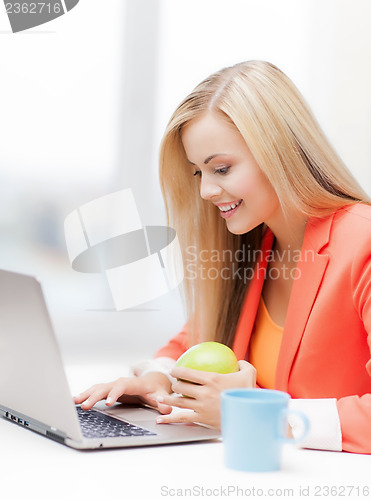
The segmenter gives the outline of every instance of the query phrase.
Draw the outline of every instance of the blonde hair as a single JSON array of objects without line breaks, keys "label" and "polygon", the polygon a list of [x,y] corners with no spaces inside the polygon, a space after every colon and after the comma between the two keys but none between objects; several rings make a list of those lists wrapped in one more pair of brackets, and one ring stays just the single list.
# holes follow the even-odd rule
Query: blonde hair
[{"label": "blonde hair", "polygon": [[[369,199],[332,148],[297,88],[285,74],[272,64],[264,61],[248,61],[220,70],[204,80],[180,104],[169,121],[160,149],[160,180],[168,217],[168,223],[176,230],[182,248],[185,271],[184,291],[189,321],[190,343],[207,340],[215,340],[232,346],[237,323],[248,284],[235,270],[237,262],[233,258],[227,263],[225,259],[202,261],[203,274],[200,276],[200,251],[209,255],[216,252],[222,257],[229,250],[233,257],[244,248],[244,262],[238,262],[239,268],[252,269],[261,244],[262,226],[242,235],[233,235],[228,231],[215,206],[199,197],[199,182],[193,182],[192,173],[184,151],[181,135],[184,127],[196,118],[208,112],[214,112],[231,121],[240,132],[258,164],[274,188],[284,213],[293,209],[308,217],[322,217],[347,204],[358,202],[370,203]],[[190,276],[190,248],[192,257],[192,276]]]}]

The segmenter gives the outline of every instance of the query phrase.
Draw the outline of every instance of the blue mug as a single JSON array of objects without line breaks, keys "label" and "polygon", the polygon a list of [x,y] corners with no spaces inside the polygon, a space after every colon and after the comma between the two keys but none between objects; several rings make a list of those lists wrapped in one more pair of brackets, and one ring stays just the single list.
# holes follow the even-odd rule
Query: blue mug
[{"label": "blue mug", "polygon": [[[308,419],[303,413],[287,408],[291,395],[281,391],[264,389],[230,389],[222,392],[221,397],[221,424],[224,449],[225,463],[228,468],[253,472],[273,471],[281,469],[281,461],[283,443],[295,443],[303,439],[307,434],[309,427]],[[304,426],[302,434],[297,439],[286,437],[288,426],[287,419],[288,414],[294,414],[302,420]]]}]

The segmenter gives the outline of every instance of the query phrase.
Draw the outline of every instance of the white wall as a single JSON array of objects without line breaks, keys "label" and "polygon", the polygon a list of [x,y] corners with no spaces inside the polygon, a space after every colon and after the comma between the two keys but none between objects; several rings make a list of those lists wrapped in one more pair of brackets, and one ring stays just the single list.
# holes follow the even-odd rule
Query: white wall
[{"label": "white wall", "polygon": [[0,135],[1,139],[0,158],[0,229],[3,243],[6,236],[10,251],[0,259],[0,265],[26,268],[27,250],[22,258],[14,247],[19,238],[23,245],[40,243],[48,251],[65,256],[63,229],[63,219],[76,205],[111,190],[117,167],[120,111],[117,104],[122,74],[121,55],[122,33],[125,5],[121,0],[110,0],[111,9],[103,8],[98,0],[81,1],[71,12],[51,22],[28,31],[12,34],[5,11],[0,10]]},{"label": "white wall", "polygon": [[285,71],[299,88],[311,106],[323,128],[348,166],[366,190],[371,195],[371,92],[371,32],[368,25],[371,15],[371,3],[367,0],[193,0],[163,0],[159,96],[158,100],[159,118],[159,128],[157,132],[159,138],[169,116],[181,99],[201,80],[210,73],[220,68],[243,60],[260,59],[271,61]]},{"label": "white wall", "polygon": [[119,112],[117,108],[117,99],[122,71],[121,64],[122,29],[125,3],[119,0],[110,0],[110,8],[101,8],[101,1],[91,0],[86,3],[82,0],[78,6],[66,15],[51,22],[28,31],[11,34],[5,13],[1,12],[0,21],[0,54],[2,71],[0,101],[1,111],[0,132],[3,139],[1,150],[1,169],[22,183],[29,182],[37,184],[42,180],[53,190],[68,188],[73,183],[86,183],[90,184],[104,182],[116,159]]}]

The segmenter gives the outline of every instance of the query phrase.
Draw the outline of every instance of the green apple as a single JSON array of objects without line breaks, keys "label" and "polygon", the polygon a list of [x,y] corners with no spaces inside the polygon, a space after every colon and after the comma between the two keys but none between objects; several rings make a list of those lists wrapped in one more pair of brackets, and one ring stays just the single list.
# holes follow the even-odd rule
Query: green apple
[{"label": "green apple", "polygon": [[204,342],[193,346],[180,356],[176,363],[176,367],[184,367],[202,371],[215,372],[225,374],[239,371],[239,367],[237,359],[233,351],[225,345],[217,342]]}]

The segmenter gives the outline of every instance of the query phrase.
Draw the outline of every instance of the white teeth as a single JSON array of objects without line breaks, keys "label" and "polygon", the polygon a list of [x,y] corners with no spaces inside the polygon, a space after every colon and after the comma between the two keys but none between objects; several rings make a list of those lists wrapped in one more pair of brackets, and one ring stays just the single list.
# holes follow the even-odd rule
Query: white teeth
[{"label": "white teeth", "polygon": [[222,211],[225,212],[230,210],[233,209],[238,206],[241,202],[239,200],[239,202],[231,204],[232,205],[227,205],[217,207]]},{"label": "white teeth", "polygon": [[230,205],[226,205],[222,207],[219,208],[224,212],[229,211],[231,209]]}]

